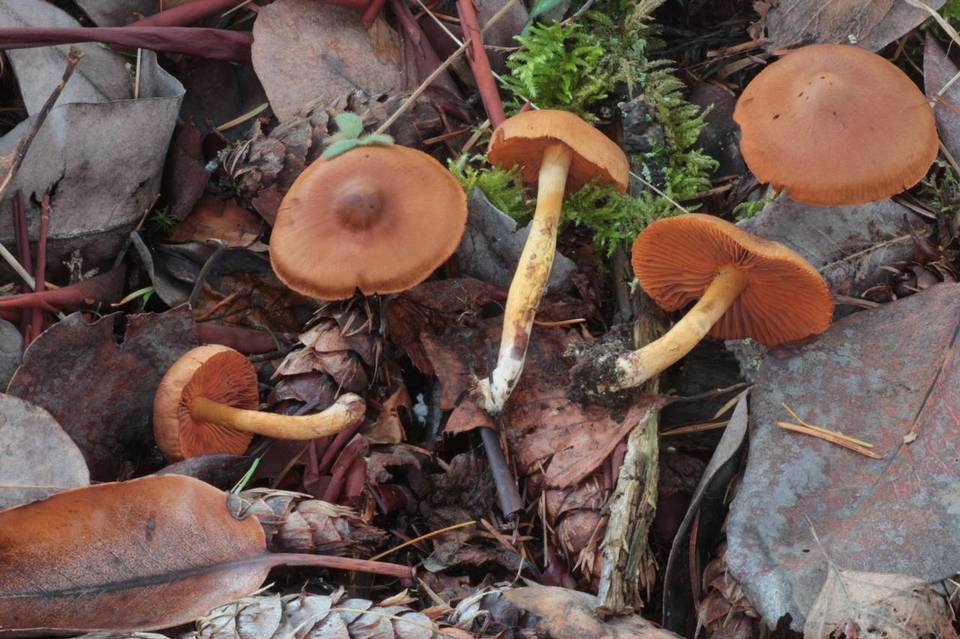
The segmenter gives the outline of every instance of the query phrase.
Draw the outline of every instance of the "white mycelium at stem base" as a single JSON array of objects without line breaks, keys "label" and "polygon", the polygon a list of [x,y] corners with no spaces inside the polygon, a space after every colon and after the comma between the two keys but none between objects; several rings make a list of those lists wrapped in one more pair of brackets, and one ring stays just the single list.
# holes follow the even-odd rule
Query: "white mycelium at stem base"
[{"label": "white mycelium at stem base", "polygon": [[488,378],[480,381],[477,389],[483,409],[490,413],[500,413],[522,372],[536,312],[550,275],[555,254],[558,228],[567,178],[573,153],[565,144],[558,143],[545,148],[538,178],[537,204],[530,231],[509,290],[504,316],[500,348],[496,366]]},{"label": "white mycelium at stem base", "polygon": [[602,387],[600,392],[610,392],[639,386],[680,360],[696,346],[731,306],[747,285],[748,279],[738,267],[730,265],[721,267],[701,298],[681,320],[663,336],[640,349],[618,357],[616,364],[617,382]]}]

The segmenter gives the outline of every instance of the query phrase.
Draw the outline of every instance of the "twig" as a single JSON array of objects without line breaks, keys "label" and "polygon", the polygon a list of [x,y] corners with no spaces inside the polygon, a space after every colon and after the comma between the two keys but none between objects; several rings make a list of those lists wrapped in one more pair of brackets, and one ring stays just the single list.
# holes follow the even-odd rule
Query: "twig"
[{"label": "twig", "polygon": [[861,447],[870,449],[874,448],[873,444],[844,434],[839,432],[826,429],[813,425],[803,420],[786,404],[781,404],[787,413],[801,425],[806,428],[815,431],[841,439],[845,440],[851,443]]},{"label": "twig", "polygon": [[449,532],[470,526],[476,524],[476,519],[453,525],[427,533],[406,541],[396,546],[371,557],[368,561],[376,561],[406,547],[427,539]]},{"label": "twig", "polygon": [[470,43],[472,47],[471,54],[468,59],[484,108],[491,123],[494,128],[498,127],[505,119],[502,101],[484,45],[476,11],[473,0],[458,0],[459,16],[464,35],[464,40]]},{"label": "twig", "polygon": [[226,249],[228,248],[226,244],[221,241],[215,250],[208,258],[199,272],[188,300],[188,305],[190,309],[195,309],[202,293],[203,285],[211,272],[216,262]]},{"label": "twig", "polygon": [[704,432],[725,428],[728,423],[727,419],[722,421],[710,422],[695,424],[674,428],[660,433],[660,438],[665,437]]},{"label": "twig", "polygon": [[587,322],[587,318],[571,318],[571,319],[552,321],[548,321],[534,320],[534,324],[537,326],[548,327],[560,327],[584,323]]},{"label": "twig", "polygon": [[831,431],[826,431],[822,429],[814,429],[799,425],[786,422],[778,421],[777,426],[783,429],[803,434],[826,441],[873,459],[883,459],[883,456],[869,449],[853,443],[844,435]]},{"label": "twig", "polygon": [[[34,270],[35,276],[35,292],[39,293],[44,290],[44,285],[47,238],[51,211],[49,194],[44,194],[41,203],[41,214],[37,248],[36,265]],[[43,319],[42,309],[35,307],[32,312],[32,324],[29,342],[31,342],[39,336],[42,331]]]},{"label": "twig", "polygon": [[[385,133],[402,115],[412,107],[415,102],[432,83],[443,72],[464,53],[469,46],[468,42],[462,44],[451,55],[423,80],[420,84],[400,106],[374,133],[379,134]],[[497,11],[484,26],[481,33],[490,28],[506,15],[519,0],[509,0],[506,4]]]},{"label": "twig", "polygon": [[221,133],[229,129],[239,125],[255,117],[269,108],[269,102],[264,102],[253,109],[214,128],[216,132]]},{"label": "twig", "polygon": [[386,2],[386,0],[372,0],[363,13],[361,18],[363,25],[369,28],[377,18]]},{"label": "twig", "polygon": [[[63,73],[61,80],[52,92],[34,119],[30,129],[27,133],[18,143],[14,154],[14,158],[3,179],[0,183],[0,201],[2,201],[4,193],[19,170],[27,154],[32,143],[83,56],[81,52],[71,49],[67,56],[67,65]],[[4,260],[29,286],[32,290],[36,288],[36,282],[20,263],[4,246],[0,243],[0,255]]]},{"label": "twig", "polygon": [[508,521],[513,521],[523,509],[523,502],[519,494],[516,481],[508,465],[499,441],[499,435],[492,428],[480,427],[479,429],[496,489],[499,503],[501,510]]}]

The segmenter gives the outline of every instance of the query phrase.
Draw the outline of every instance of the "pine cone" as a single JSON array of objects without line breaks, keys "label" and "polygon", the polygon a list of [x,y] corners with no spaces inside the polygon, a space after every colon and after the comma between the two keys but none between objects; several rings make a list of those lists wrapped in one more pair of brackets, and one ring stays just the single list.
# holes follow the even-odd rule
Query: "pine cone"
[{"label": "pine cone", "polygon": [[[222,186],[236,193],[242,204],[253,207],[269,220],[274,217],[280,201],[292,183],[304,168],[318,157],[327,143],[329,136],[335,133],[334,116],[347,110],[360,116],[367,131],[378,127],[405,102],[407,96],[384,94],[373,96],[358,91],[343,96],[326,105],[315,104],[305,108],[303,116],[292,119],[265,134],[259,120],[255,124],[250,138],[225,149],[220,153],[219,160],[228,181]],[[387,130],[397,143],[406,146],[420,146],[425,139],[443,133],[443,124],[428,98],[422,97]]]},{"label": "pine cone", "polygon": [[253,489],[241,492],[240,497],[247,503],[246,510],[258,518],[266,533],[268,548],[274,552],[309,552],[336,555],[353,555],[368,556],[385,542],[388,536],[384,531],[363,521],[352,509],[321,501],[299,493],[266,489]]},{"label": "pine cone", "polygon": [[261,596],[249,597],[213,610],[197,622],[197,630],[182,636],[178,639],[429,639],[440,636],[439,630],[429,617],[402,605],[374,605],[370,600],[346,598],[342,589],[328,596],[308,594]]}]

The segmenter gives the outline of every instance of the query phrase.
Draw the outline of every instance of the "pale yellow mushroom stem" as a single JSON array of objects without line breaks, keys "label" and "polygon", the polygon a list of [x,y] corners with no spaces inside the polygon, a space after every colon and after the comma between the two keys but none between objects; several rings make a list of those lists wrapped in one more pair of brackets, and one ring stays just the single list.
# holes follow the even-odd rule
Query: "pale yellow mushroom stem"
[{"label": "pale yellow mushroom stem", "polygon": [[492,414],[500,413],[517,382],[522,372],[535,315],[550,275],[555,255],[558,227],[567,178],[573,154],[567,145],[558,143],[547,147],[543,154],[538,180],[537,204],[530,230],[509,290],[504,315],[501,341],[497,363],[489,377],[478,382],[477,392],[482,409]]},{"label": "pale yellow mushroom stem", "polygon": [[737,266],[729,265],[720,268],[700,299],[683,318],[676,323],[666,334],[642,348],[619,357],[615,365],[615,382],[603,384],[599,392],[610,392],[639,386],[680,360],[696,346],[731,306],[747,285],[747,277]]},{"label": "pale yellow mushroom stem", "polygon": [[335,403],[320,413],[298,416],[291,416],[232,407],[207,398],[199,397],[192,400],[190,407],[191,416],[196,420],[214,423],[244,432],[261,435],[277,439],[296,440],[307,440],[335,434],[357,424],[363,419],[365,411],[365,402],[359,395],[348,393],[338,398]]}]

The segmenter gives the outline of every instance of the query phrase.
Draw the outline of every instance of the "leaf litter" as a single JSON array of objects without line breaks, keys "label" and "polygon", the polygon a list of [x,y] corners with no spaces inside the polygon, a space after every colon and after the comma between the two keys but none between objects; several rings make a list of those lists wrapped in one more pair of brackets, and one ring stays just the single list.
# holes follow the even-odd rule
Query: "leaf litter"
[{"label": "leaf litter", "polygon": [[[0,312],[12,337],[3,349],[15,371],[0,409],[0,508],[0,604],[0,633],[59,634],[95,630],[86,637],[634,637],[954,636],[953,535],[953,346],[960,261],[955,89],[950,27],[959,17],[954,3],[932,0],[947,28],[910,2],[840,1],[566,3],[484,2],[438,5],[411,0],[268,1],[25,0],[0,9],[5,62],[0,68],[0,174],[0,209],[22,208],[0,218],[0,240],[27,274],[0,283]],[[745,344],[704,342],[648,389],[586,404],[569,395],[570,367],[586,354],[625,351],[660,330],[632,283],[628,246],[608,242],[682,206],[731,219],[766,202],[740,158],[732,112],[745,83],[789,48],[812,42],[843,42],[879,52],[916,78],[920,69],[945,150],[920,185],[892,199],[855,206],[812,208],[781,194],[740,227],[795,249],[823,275],[837,304],[836,325],[820,336],[759,355]],[[466,183],[480,173],[459,252],[423,283],[395,295],[319,302],[287,290],[272,272],[268,244],[284,196],[298,177],[325,152],[387,139],[429,153]],[[538,311],[521,380],[501,415],[483,414],[472,391],[493,367],[510,280],[528,231],[491,202],[532,202],[533,190],[494,172],[483,156],[490,130],[484,119],[534,108],[578,108],[632,155],[633,195],[575,194],[576,222],[562,222],[550,285]],[[197,344],[222,344],[247,355],[257,375],[261,411],[299,415],[325,410],[348,390],[366,401],[365,418],[341,433],[302,442],[255,438],[244,455],[208,455],[165,466],[152,434],[152,396],[171,362]],[[68,41],[87,41],[83,57],[49,114],[41,109],[63,76]],[[857,456],[814,427],[867,440],[876,459]],[[45,257],[43,292],[30,289],[38,254]],[[38,234],[44,196],[51,200],[49,238]],[[10,160],[27,133],[37,133],[18,167]],[[486,56],[460,44],[481,29]],[[749,423],[749,459],[740,466],[738,453]],[[591,87],[572,86],[585,63]],[[585,44],[573,52],[546,33]],[[554,101],[557,95],[588,96],[576,104]],[[782,430],[789,421],[820,438]]]}]

